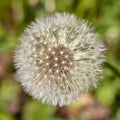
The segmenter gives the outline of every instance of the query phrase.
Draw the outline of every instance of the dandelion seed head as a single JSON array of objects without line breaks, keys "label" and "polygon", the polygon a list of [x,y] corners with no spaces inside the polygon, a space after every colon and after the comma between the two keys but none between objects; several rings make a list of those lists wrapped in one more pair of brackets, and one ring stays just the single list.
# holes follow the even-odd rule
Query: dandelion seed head
[{"label": "dandelion seed head", "polygon": [[104,54],[105,48],[103,44],[99,39],[99,37],[85,20],[79,19],[73,14],[63,13],[55,13],[54,15],[46,17],[42,19],[38,19],[29,26],[21,37],[20,39],[20,43],[15,51],[14,61],[17,72],[18,80],[29,94],[33,96],[34,98],[42,100],[44,102],[55,105],[63,106],[78,101],[82,95],[88,91],[90,87],[96,87],[98,82],[102,77],[102,65],[105,60]]}]

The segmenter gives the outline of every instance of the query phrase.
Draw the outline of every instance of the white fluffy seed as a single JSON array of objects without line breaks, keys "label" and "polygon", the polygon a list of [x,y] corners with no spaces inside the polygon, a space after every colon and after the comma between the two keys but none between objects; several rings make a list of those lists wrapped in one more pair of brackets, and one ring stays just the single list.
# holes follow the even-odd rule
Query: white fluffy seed
[{"label": "white fluffy seed", "polygon": [[[67,105],[79,100],[84,93],[86,93],[91,86],[95,87],[102,76],[102,64],[105,60],[103,53],[105,48],[102,42],[96,40],[99,40],[99,36],[97,35],[86,21],[81,19],[78,19],[75,15],[66,13],[56,13],[53,15],[38,19],[34,22],[27,28],[25,33],[21,36],[19,45],[15,51],[14,60],[15,66],[17,70],[17,77],[19,81],[23,86],[27,92],[35,98],[39,99],[43,102],[49,103],[50,104],[62,106]],[[69,90],[68,88],[69,85]]]}]

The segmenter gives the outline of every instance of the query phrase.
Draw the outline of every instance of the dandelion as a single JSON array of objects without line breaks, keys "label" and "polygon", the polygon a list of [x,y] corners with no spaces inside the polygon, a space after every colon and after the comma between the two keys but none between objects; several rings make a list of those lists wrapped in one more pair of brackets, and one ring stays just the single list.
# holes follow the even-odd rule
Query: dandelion
[{"label": "dandelion", "polygon": [[29,26],[24,32],[20,39],[20,43],[16,49],[15,52],[14,60],[17,71],[18,80],[29,94],[33,96],[34,98],[42,100],[44,102],[60,106],[67,105],[74,102],[79,100],[81,96],[87,92],[91,87],[96,87],[98,82],[102,77],[102,63],[105,61],[103,53],[105,49],[103,43],[99,40],[99,36],[97,35],[86,21],[79,19],[75,16],[67,13],[56,13],[51,16],[47,16],[44,18],[38,19]]}]

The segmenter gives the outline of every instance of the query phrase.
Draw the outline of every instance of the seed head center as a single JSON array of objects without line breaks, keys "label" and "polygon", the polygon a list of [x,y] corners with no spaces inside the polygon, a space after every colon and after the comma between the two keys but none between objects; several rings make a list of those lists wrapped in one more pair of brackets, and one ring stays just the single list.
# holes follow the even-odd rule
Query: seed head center
[{"label": "seed head center", "polygon": [[50,72],[50,74],[58,76],[62,76],[61,75],[69,73],[70,70],[73,66],[73,54],[69,48],[61,44],[57,46],[56,46],[50,49],[52,50],[47,52],[46,57],[44,61],[45,65],[46,63],[45,69],[46,67],[46,71]]}]

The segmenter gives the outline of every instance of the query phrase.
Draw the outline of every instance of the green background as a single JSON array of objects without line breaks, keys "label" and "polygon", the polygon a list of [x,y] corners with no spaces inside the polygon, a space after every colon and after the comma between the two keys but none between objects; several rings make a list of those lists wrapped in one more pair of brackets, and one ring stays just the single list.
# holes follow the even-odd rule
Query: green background
[{"label": "green background", "polygon": [[[0,0],[0,120],[120,120],[120,0]],[[13,58],[14,50],[16,46],[19,42],[19,37],[23,32],[24,28],[32,21],[37,17],[39,17],[56,12],[66,12],[73,13],[77,16],[83,18],[87,20],[95,26],[95,31],[99,33],[104,42],[107,49],[106,53],[107,59],[106,63],[104,65],[104,77],[95,90],[92,90],[82,98],[80,100],[78,103],[69,106],[61,107],[56,107],[46,104],[42,104],[41,101],[35,100],[31,97],[26,94],[23,89],[17,81],[16,83],[15,70],[13,64]]]}]

